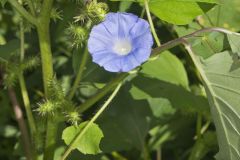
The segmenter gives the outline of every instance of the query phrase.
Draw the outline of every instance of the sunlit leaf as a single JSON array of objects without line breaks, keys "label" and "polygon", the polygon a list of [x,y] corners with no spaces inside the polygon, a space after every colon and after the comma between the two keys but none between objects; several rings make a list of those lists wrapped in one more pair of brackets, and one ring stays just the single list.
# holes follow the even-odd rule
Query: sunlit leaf
[{"label": "sunlit leaf", "polygon": [[[103,134],[101,130],[98,126],[97,124],[92,124],[89,128],[77,142],[75,143],[74,148],[78,149],[81,153],[86,154],[96,154],[101,152],[100,148],[99,147],[100,142],[103,137]],[[63,131],[62,138],[68,146],[71,143],[75,136],[79,134],[88,122],[84,122],[77,126],[72,126],[68,127]]]}]

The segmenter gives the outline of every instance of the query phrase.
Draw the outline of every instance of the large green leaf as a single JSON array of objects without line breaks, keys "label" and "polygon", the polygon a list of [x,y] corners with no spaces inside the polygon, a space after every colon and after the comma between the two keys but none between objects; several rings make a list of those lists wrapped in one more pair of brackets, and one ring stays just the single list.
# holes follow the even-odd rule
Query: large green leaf
[{"label": "large green leaf", "polygon": [[190,23],[195,17],[204,13],[202,9],[197,2],[212,3],[216,3],[216,1],[214,0],[159,0],[153,0],[149,2],[150,11],[158,17],[163,20],[173,24],[182,25]]},{"label": "large green leaf", "polygon": [[193,56],[197,63],[205,84],[206,91],[208,96],[211,107],[212,114],[216,127],[219,145],[220,150],[216,157],[219,160],[239,160],[240,158],[240,97],[240,64],[239,60],[232,57],[231,52],[226,51],[221,53],[216,54],[205,60],[200,60],[195,56]]},{"label": "large green leaf", "polygon": [[[100,142],[103,137],[103,134],[101,130],[98,126],[97,124],[92,124],[88,130],[84,133],[81,139],[79,139],[79,141],[75,143],[74,148],[77,148],[81,153],[86,154],[96,154],[100,152],[101,151],[99,147]],[[75,137],[85,126],[88,122],[84,122],[77,126],[72,126],[68,127],[63,131],[62,138],[68,146],[70,144]]]},{"label": "large green leaf", "polygon": [[[193,20],[193,19],[199,15],[203,14],[203,12],[196,2],[185,2],[169,0],[167,1],[161,1],[163,2],[156,1],[150,2],[149,5],[151,12],[161,19],[170,23],[176,24],[180,25],[187,24]],[[178,9],[175,8],[180,8]]]},{"label": "large green leaf", "polygon": [[[182,25],[190,23],[195,17],[204,13],[203,9],[199,6],[198,2],[205,3],[209,3],[214,4],[219,2],[216,0],[150,0],[149,3],[149,7],[151,12],[157,16],[159,18],[167,22],[179,25]],[[141,0],[121,0],[124,1],[133,1],[142,3],[145,1]],[[115,1],[122,1],[120,0],[112,0]]]}]

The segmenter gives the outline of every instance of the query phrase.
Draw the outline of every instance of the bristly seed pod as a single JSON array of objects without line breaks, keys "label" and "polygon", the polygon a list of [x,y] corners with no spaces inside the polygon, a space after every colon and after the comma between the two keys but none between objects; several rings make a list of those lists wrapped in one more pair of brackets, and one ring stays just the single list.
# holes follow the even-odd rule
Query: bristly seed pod
[{"label": "bristly seed pod", "polygon": [[60,108],[60,104],[59,103],[48,100],[44,101],[46,102],[40,103],[38,104],[38,108],[36,110],[41,116],[50,115],[54,115],[55,111],[59,108]]},{"label": "bristly seed pod", "polygon": [[66,116],[68,122],[73,125],[78,125],[81,120],[82,120],[80,114],[76,111],[70,111],[72,112],[68,112]]}]

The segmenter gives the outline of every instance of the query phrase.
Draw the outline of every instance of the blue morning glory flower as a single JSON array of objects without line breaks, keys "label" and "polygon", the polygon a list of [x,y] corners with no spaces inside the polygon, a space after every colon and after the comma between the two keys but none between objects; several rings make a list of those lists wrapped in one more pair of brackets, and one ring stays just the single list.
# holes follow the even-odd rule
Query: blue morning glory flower
[{"label": "blue morning glory flower", "polygon": [[153,40],[149,25],[147,21],[129,13],[123,13],[119,12],[117,13],[108,13],[104,21],[98,25],[94,26],[90,34],[90,37],[88,41],[88,47],[89,51],[92,56],[94,62],[104,67],[105,70],[112,72],[126,72],[130,71],[140,65],[148,59],[151,53],[151,49],[153,44]]}]

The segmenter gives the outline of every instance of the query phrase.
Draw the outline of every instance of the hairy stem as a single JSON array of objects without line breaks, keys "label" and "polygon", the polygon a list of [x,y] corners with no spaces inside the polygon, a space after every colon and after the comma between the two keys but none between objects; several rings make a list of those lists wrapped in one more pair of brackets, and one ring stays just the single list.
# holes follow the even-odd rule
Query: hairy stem
[{"label": "hairy stem", "polygon": [[[44,0],[42,6],[40,15],[38,20],[39,22],[37,26],[37,29],[39,37],[39,42],[41,54],[42,71],[43,77],[44,90],[46,98],[50,97],[48,90],[48,81],[52,79],[53,77],[53,67],[52,56],[51,45],[49,28],[50,22],[50,15],[53,3],[53,0]],[[46,124],[47,128],[46,131],[46,135],[44,151],[44,160],[52,160],[54,156],[54,153],[56,141],[56,137],[58,126],[56,121],[55,118],[50,115],[48,115]]]},{"label": "hairy stem", "polygon": [[22,111],[20,106],[17,100],[17,98],[15,92],[12,88],[8,88],[8,92],[10,100],[13,106],[13,108],[18,125],[21,132],[21,138],[22,136],[24,150],[27,160],[32,160],[32,154],[30,140],[26,124],[24,120]]},{"label": "hairy stem", "polygon": [[114,91],[108,99],[100,109],[88,123],[83,129],[83,130],[80,131],[78,135],[76,135],[70,144],[66,149],[62,157],[61,156],[61,160],[65,160],[67,157],[71,152],[74,147],[75,143],[79,141],[86,132],[96,120],[103,112],[107,107],[116,95],[120,88],[122,84],[123,83],[119,83],[115,90]]},{"label": "hairy stem", "polygon": [[8,1],[21,15],[31,23],[35,25],[36,25],[38,24],[37,19],[26,11],[25,8],[24,8],[19,4],[21,3],[19,3],[15,0],[8,0]]},{"label": "hairy stem", "polygon": [[155,29],[154,26],[151,16],[150,9],[149,10],[148,0],[144,0],[145,9],[147,14],[148,19],[151,29],[151,30],[153,34],[153,36],[156,42],[158,47],[161,45],[160,41],[158,37]]},{"label": "hairy stem", "polygon": [[[228,30],[221,28],[216,27],[214,28],[208,28],[202,29],[192,33],[176,39],[168,42],[152,50],[151,58],[155,58],[159,55],[164,51],[168,50],[176,46],[184,43],[187,39],[192,38],[203,33],[212,32],[214,31],[223,33],[227,34],[231,34],[240,35],[239,33],[232,32]],[[94,96],[87,100],[82,104],[79,107],[79,112],[81,113],[83,112],[89,108],[99,100],[103,97],[110,91],[121,81],[128,76],[128,73],[120,73],[115,79],[110,82],[103,88]]]},{"label": "hairy stem", "polygon": [[80,83],[83,73],[84,70],[87,62],[88,56],[88,50],[87,45],[84,50],[84,51],[81,63],[80,64],[80,65],[76,78],[72,87],[70,90],[70,92],[68,98],[68,99],[72,99],[75,93],[78,88],[78,86]]}]

